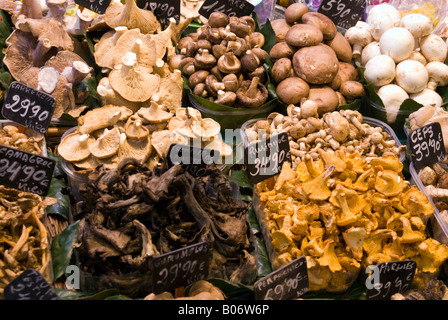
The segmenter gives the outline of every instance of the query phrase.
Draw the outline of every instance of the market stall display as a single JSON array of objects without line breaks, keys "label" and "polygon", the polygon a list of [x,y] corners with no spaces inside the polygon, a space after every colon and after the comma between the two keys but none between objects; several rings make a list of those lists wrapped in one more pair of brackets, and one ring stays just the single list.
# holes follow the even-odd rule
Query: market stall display
[{"label": "market stall display", "polygon": [[[436,123],[441,125],[440,140],[448,151],[446,96],[448,43],[438,24],[446,15],[441,3],[398,4],[394,1],[376,5],[370,2],[366,13],[352,28],[339,29],[329,16],[316,11],[316,3],[262,2],[254,13],[222,12],[224,7],[238,5],[233,1],[211,11],[207,19],[199,14],[203,1],[182,1],[180,14],[159,13],[161,8],[133,0],[113,0],[104,7],[85,7],[69,0],[0,0],[0,47],[3,51],[0,75],[2,97],[12,82],[24,84],[22,89],[51,95],[56,102],[50,126],[38,133],[27,123],[19,125],[9,120],[1,121],[0,144],[9,153],[7,159],[0,153],[0,265],[0,296],[27,268],[41,274],[61,299],[207,300],[302,299],[373,299],[368,283],[378,266],[410,264],[412,277],[394,274],[400,284],[381,298],[396,300],[447,300],[448,234],[448,191],[446,158],[417,170],[405,133]],[[21,99],[19,90],[8,106],[17,117],[38,116],[41,102]],[[23,166],[13,158],[25,154],[26,161],[32,158],[25,151],[52,165],[51,170],[36,170],[31,160]],[[23,190],[29,178],[38,181],[44,177],[48,184],[43,196]],[[279,170],[266,176],[259,172],[275,161]],[[70,286],[68,270],[74,270],[79,287]],[[210,164],[205,158],[212,150],[219,151]],[[267,19],[256,14],[265,10],[273,13]],[[277,294],[298,285],[294,294]],[[258,171],[257,179],[251,179],[253,166]],[[373,112],[384,108],[382,117]],[[405,127],[396,123],[407,118]],[[258,158],[251,163],[253,150]]]}]

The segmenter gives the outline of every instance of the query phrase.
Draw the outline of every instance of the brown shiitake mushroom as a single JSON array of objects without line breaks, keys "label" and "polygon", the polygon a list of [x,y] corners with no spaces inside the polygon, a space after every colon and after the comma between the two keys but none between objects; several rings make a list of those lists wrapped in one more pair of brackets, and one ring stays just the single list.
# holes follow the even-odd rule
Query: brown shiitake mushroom
[{"label": "brown shiitake mushroom", "polygon": [[296,74],[298,76],[310,84],[324,84],[331,83],[338,72],[339,66],[339,62],[333,49],[324,44],[319,44],[319,45],[301,48],[293,55],[293,67]]},{"label": "brown shiitake mushroom", "polygon": [[264,61],[264,56],[269,54],[265,51],[266,50],[256,47],[251,49],[252,53],[253,53],[257,56],[260,61]]},{"label": "brown shiitake mushroom", "polygon": [[318,111],[319,115],[336,110],[339,104],[339,99],[336,93],[331,87],[324,85],[325,86],[311,87],[307,99],[316,102],[318,107]]},{"label": "brown shiitake mushroom", "polygon": [[285,41],[285,38],[287,33],[291,27],[285,20],[286,19],[276,19],[271,21],[271,25],[273,30],[274,30],[276,37],[276,42],[280,42]]},{"label": "brown shiitake mushroom", "polygon": [[219,28],[226,27],[229,21],[229,17],[224,13],[216,11],[215,11],[211,13],[208,20],[208,25],[209,25],[213,28]]},{"label": "brown shiitake mushroom", "polygon": [[226,73],[237,73],[241,71],[241,64],[240,60],[236,57],[234,53],[231,52],[227,52],[222,56],[218,59],[218,68],[221,72]]},{"label": "brown shiitake mushroom", "polygon": [[251,108],[255,108],[259,107],[265,103],[268,97],[268,92],[265,86],[259,82],[259,77],[255,77],[251,80],[246,80],[242,82],[240,88],[236,91],[237,101],[238,104],[244,107]]},{"label": "brown shiitake mushroom", "polygon": [[290,59],[286,58],[282,58],[277,60],[274,64],[272,68],[272,76],[273,80],[275,83],[279,83],[285,79],[293,75],[292,67],[292,63]]},{"label": "brown shiitake mushroom", "polygon": [[231,91],[227,91],[219,90],[217,93],[217,98],[215,101],[215,103],[229,106],[233,106],[236,100],[236,93]]},{"label": "brown shiitake mushroom", "polygon": [[276,89],[276,93],[279,99],[283,102],[287,104],[299,104],[301,100],[309,95],[310,88],[307,82],[298,77],[290,77],[285,79],[278,84]]},{"label": "brown shiitake mushroom", "polygon": [[207,70],[201,70],[194,72],[188,79],[188,81],[189,87],[193,89],[194,88],[200,83],[204,83],[209,73]]},{"label": "brown shiitake mushroom", "polygon": [[227,46],[227,52],[232,52],[238,57],[242,57],[240,56],[244,55],[247,50],[250,50],[250,44],[246,39],[242,38],[238,38],[234,41],[228,41]]},{"label": "brown shiitake mushroom", "polygon": [[240,19],[232,21],[234,22],[229,22],[229,31],[235,34],[240,38],[244,38],[249,35],[252,31],[251,27],[245,20],[240,18]]},{"label": "brown shiitake mushroom", "polygon": [[250,44],[252,48],[262,48],[265,43],[265,38],[263,34],[259,32],[254,32],[250,34],[249,39]]},{"label": "brown shiitake mushroom", "polygon": [[229,74],[223,77],[221,82],[223,83],[225,87],[225,91],[229,91],[236,92],[239,87],[239,83],[238,78],[235,74]]},{"label": "brown shiitake mushroom", "polygon": [[216,63],[216,59],[212,54],[211,55],[207,49],[199,49],[194,59],[194,64],[197,69],[204,69],[208,70],[212,68]]},{"label": "brown shiitake mushroom", "polygon": [[205,97],[204,98],[208,96],[208,93],[205,88],[205,83],[199,83],[194,87],[193,92],[194,94],[201,97]]},{"label": "brown shiitake mushroom", "polygon": [[223,78],[226,74],[220,71],[218,67],[218,65],[216,65],[211,69],[210,70],[210,74],[212,74],[219,80],[217,81],[222,81]]},{"label": "brown shiitake mushroom", "polygon": [[306,12],[302,17],[302,23],[307,24],[311,24],[317,27],[321,30],[323,34],[324,40],[329,40],[333,39],[336,35],[337,31],[337,28],[335,24],[330,18],[323,14],[318,12]]},{"label": "brown shiitake mushroom", "polygon": [[287,33],[285,37],[285,41],[291,46],[298,47],[315,46],[323,41],[323,35],[319,28],[313,25],[309,24],[296,24],[291,27]]},{"label": "brown shiitake mushroom", "polygon": [[289,45],[286,41],[281,41],[283,42],[276,43],[271,49],[269,53],[270,57],[275,60],[278,59],[283,58],[287,58],[291,59],[296,51],[296,49]]},{"label": "brown shiitake mushroom", "polygon": [[210,52],[212,52],[212,46],[211,42],[205,39],[202,39],[195,42],[195,46],[194,48],[197,52],[200,49],[205,49],[209,51]]},{"label": "brown shiitake mushroom", "polygon": [[214,44],[211,51],[216,59],[218,59],[227,51],[227,47],[221,44],[216,44],[215,46]]},{"label": "brown shiitake mushroom", "polygon": [[189,43],[195,43],[195,41],[189,35],[180,39],[178,43],[177,42],[177,47],[179,51],[182,51],[182,49],[186,48]]},{"label": "brown shiitake mushroom", "polygon": [[240,60],[243,72],[252,72],[260,66],[260,61],[256,55],[254,54],[249,50],[241,57],[241,59]]},{"label": "brown shiitake mushroom", "polygon": [[352,100],[364,96],[365,94],[364,86],[359,81],[355,81],[349,80],[341,83],[341,85],[339,89],[339,91],[346,99],[347,100]]},{"label": "brown shiitake mushroom", "polygon": [[254,77],[258,77],[259,78],[261,83],[265,83],[267,81],[267,77],[266,72],[263,66],[258,66],[254,71],[247,73],[246,74],[247,78],[252,80]]},{"label": "brown shiitake mushroom", "polygon": [[188,77],[193,74],[196,70],[194,59],[193,57],[186,57],[180,61],[178,66],[178,70],[181,70],[182,74]]},{"label": "brown shiitake mushroom", "polygon": [[245,21],[245,23],[249,25],[251,30],[250,31],[249,35],[254,32],[255,32],[256,25],[254,19],[250,16],[243,16],[239,19]]},{"label": "brown shiitake mushroom", "polygon": [[305,3],[297,2],[298,3],[293,3],[288,6],[285,11],[284,17],[286,22],[291,25],[300,22],[303,15],[308,12],[308,7]]},{"label": "brown shiitake mushroom", "polygon": [[214,75],[208,75],[206,79],[205,80],[205,88],[209,94],[213,97],[216,97],[219,90],[225,90],[225,86],[221,81],[220,83]]},{"label": "brown shiitake mushroom", "polygon": [[335,51],[336,55],[340,61],[346,62],[348,63],[352,61],[352,48],[350,44],[344,36],[339,32],[337,32],[335,36],[332,40],[327,41],[326,44],[328,45]]}]

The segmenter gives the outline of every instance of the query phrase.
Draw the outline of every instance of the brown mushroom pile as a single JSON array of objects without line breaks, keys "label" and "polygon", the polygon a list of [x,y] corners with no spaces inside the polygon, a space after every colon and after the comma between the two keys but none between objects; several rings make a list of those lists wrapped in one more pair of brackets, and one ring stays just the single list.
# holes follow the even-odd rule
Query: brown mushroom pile
[{"label": "brown mushroom pile", "polygon": [[263,34],[255,31],[255,22],[250,16],[238,17],[228,17],[225,13],[213,12],[210,16],[207,23],[202,26],[195,32],[189,34],[181,39],[177,44],[178,54],[171,61],[172,68],[181,70],[183,76],[187,77],[189,86],[196,96],[208,99],[218,104],[229,106],[247,108],[258,108],[268,100],[268,92],[264,84],[267,78],[263,65],[265,52],[262,48],[265,40]]},{"label": "brown mushroom pile", "polygon": [[289,141],[292,159],[294,167],[303,161],[316,160],[324,154],[333,154],[339,150],[345,150],[348,154],[358,153],[362,156],[371,159],[389,155],[399,156],[401,152],[405,150],[405,145],[398,147],[396,141],[380,127],[373,127],[363,121],[363,117],[358,111],[350,110],[345,110],[329,112],[322,116],[318,115],[318,105],[312,101],[307,101],[299,107],[290,104],[287,109],[287,116],[275,112],[270,114],[266,120],[260,120],[244,130],[249,144],[283,132],[289,133]]},{"label": "brown mushroom pile", "polygon": [[46,228],[42,221],[45,208],[50,205],[56,203],[56,199],[50,198],[43,199],[39,196],[35,194],[21,191],[14,189],[0,186],[0,297],[2,297],[4,288],[22,272],[30,268],[38,270],[44,276],[47,281],[51,283],[52,279],[52,270],[49,241]]},{"label": "brown mushroom pile", "polygon": [[73,165],[78,172],[86,172],[94,170],[102,165],[108,169],[114,169],[123,159],[132,158],[139,163],[150,168],[161,165],[166,158],[170,146],[175,143],[195,146],[198,142],[200,147],[218,150],[223,157],[231,155],[233,151],[231,147],[223,142],[219,136],[221,128],[219,124],[212,119],[202,118],[200,112],[192,108],[178,108],[175,114],[164,110],[162,106],[153,101],[150,107],[141,109],[136,113],[124,106],[108,105],[88,111],[78,119],[78,127],[72,132],[64,136],[57,148],[59,154],[64,160]]},{"label": "brown mushroom pile", "polygon": [[358,80],[358,74],[356,68],[351,64],[352,56],[352,49],[349,43],[337,29],[335,24],[326,16],[317,12],[308,12],[308,7],[303,3],[296,3],[289,6],[286,10],[284,19],[274,19],[271,23],[276,36],[276,43],[269,52],[271,58],[274,62],[272,70],[272,78],[277,87],[276,92],[280,100],[286,104],[300,105],[304,100],[314,100],[318,105],[319,114],[334,111],[338,106],[353,102],[365,94],[363,86]]},{"label": "brown mushroom pile", "polygon": [[32,153],[42,155],[44,138],[41,134],[40,136],[34,131],[30,129],[26,129],[25,132],[21,132],[18,125],[7,124],[0,128],[0,145],[2,145],[18,149]]},{"label": "brown mushroom pile", "polygon": [[[56,104],[53,118],[59,118],[64,112],[76,117],[84,110],[86,106],[80,106],[87,96],[78,90],[75,87],[84,79],[90,76],[91,68],[80,55],[82,50],[78,50],[76,42],[72,34],[84,33],[86,26],[94,19],[87,11],[79,12],[73,22],[77,27],[67,24],[66,13],[68,1],[64,0],[46,0],[48,11],[44,14],[39,0],[24,1],[19,9],[5,8],[11,13],[15,26],[13,31],[6,41],[7,46],[3,61],[14,79],[36,89],[50,94],[55,98]],[[79,28],[81,19],[83,22],[83,30]],[[3,9],[3,1],[0,8]]]}]

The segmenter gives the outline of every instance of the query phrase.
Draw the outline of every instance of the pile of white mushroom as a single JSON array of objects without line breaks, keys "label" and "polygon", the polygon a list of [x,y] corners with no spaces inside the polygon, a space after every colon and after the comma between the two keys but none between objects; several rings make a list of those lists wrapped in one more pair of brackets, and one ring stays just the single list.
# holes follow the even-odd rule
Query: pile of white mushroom
[{"label": "pile of white mushroom", "polygon": [[357,65],[365,67],[364,75],[368,84],[373,83],[378,95],[381,99],[386,109],[388,123],[394,123],[399,109],[405,99],[411,99],[423,105],[434,104],[439,107],[443,102],[441,96],[435,91],[438,86],[444,86],[448,84],[448,67],[444,62],[447,57],[447,45],[441,36],[433,33],[434,27],[432,22],[427,16],[417,13],[408,14],[402,17],[395,7],[387,3],[383,3],[372,8],[369,12],[367,22],[361,21],[346,31],[345,37],[353,47],[353,59]]},{"label": "pile of white mushroom", "polygon": [[255,121],[254,125],[244,130],[249,144],[283,132],[289,133],[289,141],[292,159],[294,167],[302,161],[309,159],[318,159],[323,151],[332,154],[338,150],[344,150],[350,154],[357,152],[362,156],[373,158],[390,155],[398,156],[406,149],[405,145],[399,146],[382,127],[374,127],[363,122],[363,117],[358,111],[350,110],[345,110],[329,112],[320,117],[317,111],[317,104],[312,101],[308,100],[299,107],[292,105],[288,106],[287,116],[275,112],[270,114],[266,120]]}]

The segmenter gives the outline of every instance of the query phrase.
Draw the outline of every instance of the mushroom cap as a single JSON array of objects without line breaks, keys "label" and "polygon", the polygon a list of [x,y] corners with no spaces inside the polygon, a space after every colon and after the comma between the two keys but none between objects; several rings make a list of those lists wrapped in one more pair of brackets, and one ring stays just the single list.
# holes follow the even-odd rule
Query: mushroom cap
[{"label": "mushroom cap", "polygon": [[432,22],[426,15],[417,13],[408,14],[401,18],[400,26],[410,31],[414,38],[420,38],[428,35],[432,32],[433,28]]},{"label": "mushroom cap", "polygon": [[72,162],[73,165],[78,168],[84,170],[93,170],[97,168],[100,164],[99,159],[94,156],[91,154],[85,159],[80,161]]},{"label": "mushroom cap", "polygon": [[120,1],[113,0],[106,10],[105,15],[105,21],[109,27],[114,28],[120,26],[125,26],[129,29],[139,28],[142,33],[148,34],[152,34],[161,28],[160,24],[153,13],[149,10],[140,9],[134,0],[125,0],[125,5],[122,5]]},{"label": "mushroom cap", "polygon": [[288,104],[292,104],[296,105],[299,104],[302,99],[307,97],[309,93],[310,88],[307,82],[298,77],[288,77],[280,82],[277,86],[276,93],[281,101]]},{"label": "mushroom cap", "polygon": [[173,116],[174,115],[170,112],[164,111],[161,106],[157,103],[153,101],[152,100],[150,107],[148,108],[142,108],[138,110],[137,114],[150,123],[161,123],[168,122]]},{"label": "mushroom cap", "polygon": [[237,58],[233,52],[227,52],[219,58],[217,63],[219,71],[220,71],[224,73],[237,73],[241,71],[241,63],[239,59]]},{"label": "mushroom cap", "polygon": [[196,109],[191,107],[187,107],[185,108],[181,108],[177,110],[175,114],[177,118],[179,118],[185,120],[189,118],[189,117],[193,117],[196,119],[201,120],[202,118],[202,116],[199,110]]},{"label": "mushroom cap", "polygon": [[94,55],[95,61],[97,65],[104,68],[113,69],[114,65],[114,60],[113,62],[115,51],[115,46],[118,40],[124,32],[128,30],[126,26],[120,26],[103,34],[99,42],[95,44],[94,48],[95,50]]},{"label": "mushroom cap", "polygon": [[376,190],[387,197],[396,196],[400,194],[404,189],[405,185],[405,181],[397,172],[390,170],[383,170],[378,173],[376,179],[374,187]]},{"label": "mushroom cap", "polygon": [[380,38],[383,33],[388,30],[394,27],[396,25],[395,24],[393,20],[389,15],[384,13],[380,13],[372,17],[371,18],[368,25],[370,29],[370,32],[372,36],[375,41],[379,41]]},{"label": "mushroom cap", "polygon": [[151,68],[156,64],[156,44],[149,35],[146,35],[140,32],[141,31],[137,28],[126,31],[121,35],[117,41],[115,45],[114,51],[113,62],[114,65],[119,65],[127,52],[132,52],[136,53],[137,58],[137,62],[139,66],[145,66]]},{"label": "mushroom cap", "polygon": [[431,34],[424,37],[420,40],[420,48],[421,52],[429,62],[434,61],[439,61],[444,62],[447,56],[447,45],[439,35],[435,34]]},{"label": "mushroom cap", "polygon": [[138,65],[135,53],[129,52],[122,58],[122,64],[110,72],[109,77],[109,81],[112,88],[125,99],[134,102],[143,102],[149,100],[153,94],[157,91],[160,85],[160,76],[157,74],[151,74],[149,69],[143,66]]},{"label": "mushroom cap", "polygon": [[386,84],[388,85],[381,86],[377,93],[381,99],[384,105],[386,112],[387,123],[395,123],[397,115],[403,101],[409,98],[408,93],[404,89],[399,86],[395,84]]},{"label": "mushroom cap", "polygon": [[135,140],[127,139],[126,134],[121,132],[120,137],[120,145],[117,154],[109,158],[106,158],[102,160],[106,168],[110,169],[115,167],[123,160],[127,158],[132,158],[136,160],[141,164],[144,164],[148,159],[151,153],[152,149],[152,145],[151,140],[149,136],[145,139],[139,141]]},{"label": "mushroom cap", "polygon": [[83,58],[82,58],[77,54],[71,51],[65,50],[61,50],[63,51],[59,51],[56,55],[52,57],[45,63],[45,67],[52,67],[56,69],[60,74],[62,74],[65,68],[69,67],[71,68],[72,67],[74,62],[79,61],[86,63]]},{"label": "mushroom cap", "polygon": [[323,35],[320,29],[314,25],[310,24],[296,24],[291,27],[286,34],[285,40],[289,45],[297,47],[313,46],[318,44],[323,41]]},{"label": "mushroom cap", "polygon": [[221,127],[219,123],[214,120],[210,118],[205,118],[201,120],[201,125],[202,129],[200,133],[200,137],[205,140],[207,140],[215,137],[219,135],[221,130]]},{"label": "mushroom cap", "polygon": [[[352,48],[350,44],[344,36],[339,32],[337,32],[334,38],[326,43],[328,45],[335,51],[337,58],[341,61],[346,62],[348,63],[352,61],[353,51],[352,53]],[[363,52],[366,49],[364,48]]]},{"label": "mushroom cap", "polygon": [[[237,99],[236,103],[241,106],[251,108],[255,108],[259,107],[265,103],[268,98],[268,92],[265,86],[261,83],[259,83],[259,78],[255,77],[251,80],[244,80],[236,92]],[[249,96],[247,93],[250,89],[254,82],[257,82],[257,87],[256,85],[257,93],[253,96]]]},{"label": "mushroom cap", "polygon": [[286,58],[291,59],[296,51],[297,48],[294,48],[289,45],[286,41],[282,41],[275,44],[274,45],[271,49],[269,53],[269,55],[272,59],[277,60],[277,59]]},{"label": "mushroom cap", "polygon": [[125,135],[126,133],[127,138],[134,140],[142,140],[148,137],[149,135],[149,130],[144,125],[143,127],[142,120],[137,116],[131,116],[127,121],[124,127]]},{"label": "mushroom cap", "polygon": [[270,22],[275,34],[276,38],[276,42],[280,42],[285,40],[286,35],[288,31],[291,27],[286,21],[286,20],[282,18],[280,19],[275,19],[271,21]]},{"label": "mushroom cap", "polygon": [[428,72],[424,65],[419,62],[415,60],[404,60],[396,65],[396,75],[395,79],[398,85],[403,88],[406,92],[410,93],[414,93],[419,92],[426,88],[429,79]]},{"label": "mushroom cap", "polygon": [[157,153],[160,158],[166,158],[168,154],[169,149],[171,145],[176,143],[181,144],[188,144],[189,140],[183,136],[169,130],[162,130],[160,131],[156,131],[152,134],[151,138],[152,144]]},{"label": "mushroom cap", "polygon": [[401,15],[399,11],[396,8],[396,7],[388,3],[381,3],[381,4],[373,6],[369,9],[369,14],[367,18],[367,23],[370,25],[372,19],[374,19],[376,15],[377,15],[381,13],[387,14],[391,19],[393,21],[394,25],[398,25],[401,19]]},{"label": "mushroom cap", "polygon": [[426,88],[420,92],[410,94],[409,97],[410,98],[424,106],[432,105],[433,103],[436,107],[440,107],[443,103],[443,99],[436,91]]},{"label": "mushroom cap", "polygon": [[380,48],[381,52],[388,55],[397,63],[406,59],[407,59],[414,49],[415,43],[414,38],[410,32],[406,29],[401,27],[393,27],[382,34],[379,40]]},{"label": "mushroom cap", "polygon": [[97,88],[97,92],[101,99],[101,103],[103,106],[108,105],[125,106],[134,112],[137,112],[142,106],[142,102],[132,102],[125,99],[118,94],[111,86],[108,77],[103,77],[99,82]]},{"label": "mushroom cap", "polygon": [[233,153],[232,147],[226,143],[221,140],[220,138],[216,137],[211,139],[211,141],[203,142],[203,146],[202,147],[206,149],[211,149],[216,150],[220,152],[221,157],[227,157],[232,155]]},{"label": "mushroom cap", "polygon": [[340,87],[339,90],[346,98],[351,99],[357,98],[361,97],[365,95],[365,92],[364,87],[361,82],[357,81],[344,81],[346,82],[342,82]]},{"label": "mushroom cap", "polygon": [[83,134],[79,132],[76,132],[69,134],[63,138],[58,146],[58,154],[68,162],[72,162],[85,160],[91,153],[89,149],[90,145],[95,142],[94,138],[87,134]]},{"label": "mushroom cap", "polygon": [[324,40],[330,40],[335,37],[337,32],[337,28],[334,22],[330,18],[323,14],[319,12],[308,12],[303,15],[301,19],[303,24],[310,24],[315,26],[319,28],[323,35]]},{"label": "mushroom cap", "polygon": [[308,12],[308,6],[304,3],[298,2],[296,3],[292,3],[286,8],[284,16],[287,23],[292,25],[299,22],[304,14]]},{"label": "mushroom cap", "polygon": [[325,114],[325,113],[334,111],[339,105],[339,100],[337,95],[335,91],[329,86],[324,85],[317,87],[311,87],[307,99],[316,102],[318,107],[318,111],[319,115]]},{"label": "mushroom cap", "polygon": [[118,128],[114,128],[110,130],[106,128],[103,134],[94,142],[89,145],[89,149],[92,155],[99,159],[107,158],[112,156],[117,153],[120,146],[120,132]]},{"label": "mushroom cap", "polygon": [[78,118],[78,131],[81,133],[90,133],[99,129],[103,129],[115,125],[119,121],[126,121],[128,117],[132,115],[133,111],[126,107],[123,106],[107,105],[102,107],[90,110],[84,115]]},{"label": "mushroom cap", "polygon": [[379,46],[379,42],[375,41],[373,41],[363,48],[361,55],[361,62],[362,66],[365,66],[368,61],[375,56],[381,55],[382,54]]},{"label": "mushroom cap", "polygon": [[388,55],[382,54],[372,58],[366,63],[365,68],[364,75],[368,83],[374,83],[375,86],[382,86],[390,83],[394,80],[395,76],[395,63],[393,59]]},{"label": "mushroom cap", "polygon": [[304,47],[296,52],[293,57],[293,68],[298,77],[299,77],[311,84],[323,84],[330,83],[334,78],[338,72],[339,66],[339,61],[333,49],[323,43],[316,46]]}]

